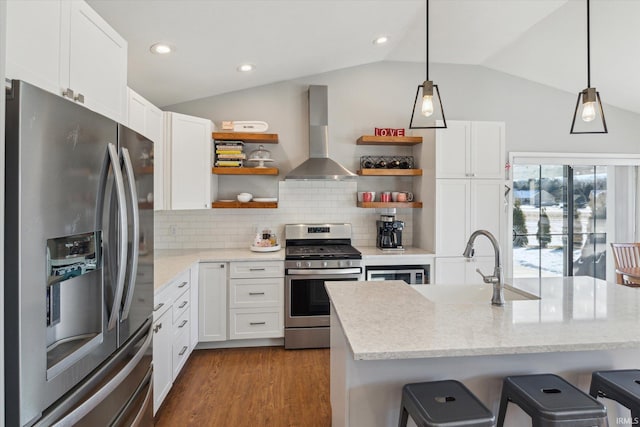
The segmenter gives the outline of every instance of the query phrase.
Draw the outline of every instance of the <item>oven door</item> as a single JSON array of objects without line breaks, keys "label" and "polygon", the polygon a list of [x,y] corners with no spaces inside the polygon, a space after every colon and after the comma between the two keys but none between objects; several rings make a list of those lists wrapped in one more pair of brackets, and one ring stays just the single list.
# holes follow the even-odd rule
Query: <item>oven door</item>
[{"label": "oven door", "polygon": [[324,285],[325,281],[355,281],[362,280],[362,273],[361,268],[346,268],[344,269],[310,270],[289,269],[287,273],[285,283],[285,327],[308,327],[329,326],[330,302]]}]

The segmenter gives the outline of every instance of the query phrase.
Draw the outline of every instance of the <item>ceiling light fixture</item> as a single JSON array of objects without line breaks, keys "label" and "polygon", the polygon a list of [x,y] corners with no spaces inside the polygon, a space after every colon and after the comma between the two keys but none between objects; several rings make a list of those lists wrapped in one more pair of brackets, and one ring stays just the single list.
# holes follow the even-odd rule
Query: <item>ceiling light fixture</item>
[{"label": "ceiling light fixture", "polygon": [[389,40],[388,36],[379,36],[373,40],[373,44],[377,45],[381,45],[387,43]]},{"label": "ceiling light fixture", "polygon": [[596,89],[591,87],[590,60],[590,0],[586,0],[587,10],[587,88],[579,92],[575,109],[570,134],[608,133],[600,96]]},{"label": "ceiling light fixture", "polygon": [[[422,85],[418,86],[412,112],[409,129],[422,129],[445,128],[447,127],[438,87],[429,78],[429,0],[426,0],[426,78]],[[418,105],[418,99],[422,100]]]},{"label": "ceiling light fixture", "polygon": [[242,64],[237,67],[237,71],[242,72],[249,72],[254,70],[255,68],[255,66],[251,64]]},{"label": "ceiling light fixture", "polygon": [[155,43],[150,47],[150,51],[155,54],[167,54],[171,53],[173,49],[169,45],[162,43]]}]

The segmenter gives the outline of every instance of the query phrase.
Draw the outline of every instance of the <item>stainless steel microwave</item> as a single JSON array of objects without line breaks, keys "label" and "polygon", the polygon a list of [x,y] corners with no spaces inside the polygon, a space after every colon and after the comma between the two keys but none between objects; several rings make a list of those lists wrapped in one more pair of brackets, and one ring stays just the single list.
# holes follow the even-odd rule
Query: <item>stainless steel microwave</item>
[{"label": "stainless steel microwave", "polygon": [[393,280],[403,280],[409,284],[430,284],[430,274],[429,265],[387,265],[383,266],[366,266],[366,280],[372,281]]}]

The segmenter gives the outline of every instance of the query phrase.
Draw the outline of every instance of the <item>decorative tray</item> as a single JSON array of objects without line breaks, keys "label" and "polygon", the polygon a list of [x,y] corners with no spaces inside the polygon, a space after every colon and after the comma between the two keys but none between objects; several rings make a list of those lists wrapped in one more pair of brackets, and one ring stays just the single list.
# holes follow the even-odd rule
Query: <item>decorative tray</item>
[{"label": "decorative tray", "polygon": [[274,246],[264,247],[254,246],[250,246],[250,250],[254,252],[273,252],[277,251],[281,249],[281,246],[278,244]]}]

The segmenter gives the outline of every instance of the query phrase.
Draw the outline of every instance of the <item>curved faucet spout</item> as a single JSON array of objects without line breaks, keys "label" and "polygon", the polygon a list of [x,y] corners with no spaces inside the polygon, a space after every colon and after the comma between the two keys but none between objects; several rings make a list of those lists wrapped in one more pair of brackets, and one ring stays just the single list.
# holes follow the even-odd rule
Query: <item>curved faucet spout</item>
[{"label": "curved faucet spout", "polygon": [[478,273],[482,276],[484,282],[493,284],[493,293],[491,303],[500,306],[504,305],[504,282],[501,262],[500,247],[498,242],[494,235],[488,231],[484,230],[476,230],[471,235],[462,256],[468,258],[472,258],[474,254],[473,244],[478,236],[482,235],[488,238],[494,249],[494,257],[495,261],[494,268],[494,272],[492,276],[484,275],[477,269]]}]

